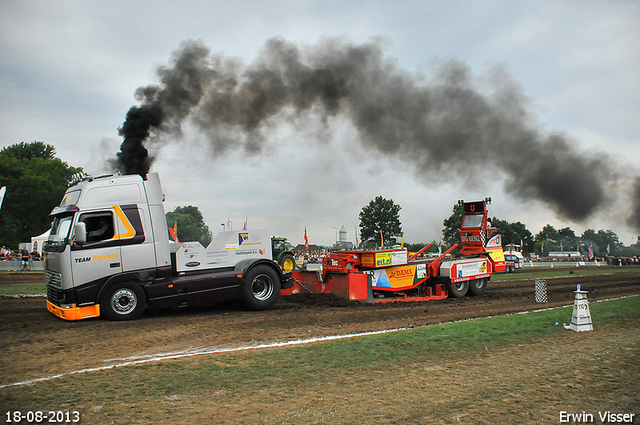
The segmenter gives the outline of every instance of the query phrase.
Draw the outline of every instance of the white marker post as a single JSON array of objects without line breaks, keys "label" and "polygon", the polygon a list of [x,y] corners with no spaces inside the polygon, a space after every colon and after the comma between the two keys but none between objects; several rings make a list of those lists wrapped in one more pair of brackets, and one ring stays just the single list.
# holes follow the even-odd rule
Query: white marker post
[{"label": "white marker post", "polygon": [[575,295],[574,305],[572,319],[569,328],[577,332],[584,331],[592,331],[593,329],[591,316],[587,298],[588,291],[584,291],[580,290],[580,285],[578,284],[577,290],[573,292],[577,295]]}]

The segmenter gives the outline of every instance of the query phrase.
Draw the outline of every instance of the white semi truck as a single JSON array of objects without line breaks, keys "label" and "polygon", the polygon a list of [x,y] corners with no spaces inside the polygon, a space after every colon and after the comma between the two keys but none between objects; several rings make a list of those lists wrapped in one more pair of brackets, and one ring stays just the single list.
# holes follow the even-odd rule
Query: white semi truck
[{"label": "white semi truck", "polygon": [[217,235],[206,249],[198,242],[176,243],[170,242],[163,204],[164,198],[158,173],[151,173],[146,180],[138,175],[115,175],[92,178],[84,175],[75,176],[61,203],[52,212],[53,223],[49,238],[44,248],[48,311],[63,319],[74,320],[102,316],[112,320],[128,320],[138,318],[146,307],[153,310],[189,305],[210,304],[232,299],[242,300],[249,309],[258,310],[268,309],[275,303],[282,290],[292,287],[291,274],[282,270],[272,259],[271,237],[264,230],[250,230],[223,232]]}]

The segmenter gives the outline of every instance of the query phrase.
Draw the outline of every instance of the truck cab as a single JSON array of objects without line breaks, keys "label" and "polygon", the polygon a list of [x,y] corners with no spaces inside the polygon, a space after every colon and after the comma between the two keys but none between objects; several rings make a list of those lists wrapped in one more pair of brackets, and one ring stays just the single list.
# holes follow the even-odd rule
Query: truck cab
[{"label": "truck cab", "polygon": [[521,245],[511,244],[506,245],[504,255],[506,260],[513,263],[515,269],[520,269],[524,267],[525,259],[521,251]]},{"label": "truck cab", "polygon": [[267,309],[275,302],[282,286],[288,285],[288,278],[270,259],[271,252],[269,239],[258,232],[229,235],[212,240],[211,250],[203,248],[197,241],[180,244],[170,243],[163,204],[164,199],[158,174],[152,173],[145,179],[138,175],[115,175],[92,178],[84,175],[75,176],[61,202],[52,212],[53,225],[45,248],[45,275],[48,296],[47,307],[52,314],[67,320],[76,320],[103,315],[112,320],[125,320],[138,318],[147,305],[152,309],[218,302],[232,298],[242,299],[250,309]]}]

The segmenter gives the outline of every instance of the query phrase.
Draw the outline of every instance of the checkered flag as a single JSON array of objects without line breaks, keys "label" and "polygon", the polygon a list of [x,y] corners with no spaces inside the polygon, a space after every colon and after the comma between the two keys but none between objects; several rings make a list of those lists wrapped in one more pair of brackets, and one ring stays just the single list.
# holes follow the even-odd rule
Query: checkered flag
[{"label": "checkered flag", "polygon": [[548,299],[547,294],[546,281],[541,279],[536,279],[535,282],[535,301],[538,303],[547,303]]}]

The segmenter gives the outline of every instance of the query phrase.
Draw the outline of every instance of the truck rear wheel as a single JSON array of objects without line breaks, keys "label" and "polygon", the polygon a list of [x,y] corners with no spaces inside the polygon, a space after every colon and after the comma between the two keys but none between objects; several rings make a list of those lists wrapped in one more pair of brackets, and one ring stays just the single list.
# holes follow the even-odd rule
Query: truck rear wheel
[{"label": "truck rear wheel", "polygon": [[270,308],[277,301],[281,288],[281,283],[278,275],[274,269],[264,265],[258,265],[249,271],[245,277],[243,289],[243,300],[245,305],[252,310],[265,310]]},{"label": "truck rear wheel", "polygon": [[468,294],[470,295],[479,296],[483,294],[486,289],[488,284],[488,279],[486,278],[482,278],[484,279],[479,279],[473,280],[469,282],[469,290]]},{"label": "truck rear wheel", "polygon": [[146,297],[143,289],[136,282],[122,282],[113,285],[107,289],[106,293],[104,294],[100,303],[100,308],[105,317],[110,320],[120,321],[137,319],[142,313],[145,307]]},{"label": "truck rear wheel", "polygon": [[450,282],[449,285],[449,295],[456,298],[460,298],[465,296],[469,288],[469,283],[468,281],[465,281],[461,282],[456,282],[458,283]]}]

